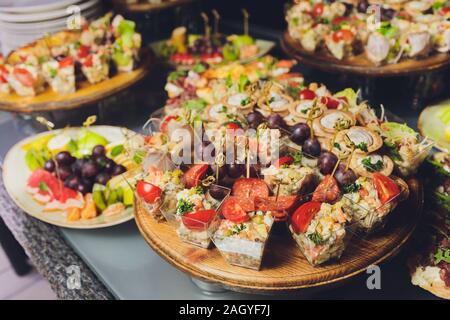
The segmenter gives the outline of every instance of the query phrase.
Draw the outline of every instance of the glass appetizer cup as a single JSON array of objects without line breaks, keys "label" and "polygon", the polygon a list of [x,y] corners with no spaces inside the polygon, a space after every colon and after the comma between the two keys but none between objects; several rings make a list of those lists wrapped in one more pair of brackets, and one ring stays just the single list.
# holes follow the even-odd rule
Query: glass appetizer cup
[{"label": "glass appetizer cup", "polygon": [[[288,228],[299,249],[312,266],[316,266],[327,262],[331,260],[339,259],[345,250],[347,245],[354,235],[355,225],[349,222],[350,217],[342,211],[343,205],[322,203],[313,201],[309,201],[301,205],[293,214],[288,221]],[[336,209],[338,205],[340,209]]]},{"label": "glass appetizer cup", "polygon": [[162,221],[164,218],[160,209],[163,203],[163,202],[160,197],[155,201],[151,203],[147,201],[136,192],[135,191],[135,195],[137,202],[138,200],[142,208],[143,208],[147,214],[157,221]]},{"label": "glass appetizer cup", "polygon": [[261,266],[266,246],[274,220],[271,211],[266,212],[258,211],[249,214],[249,220],[240,223],[236,223],[226,219],[222,219],[218,228],[211,238],[213,242],[228,264],[255,270],[259,270]]},{"label": "glass appetizer cup", "polygon": [[205,200],[211,203],[211,207],[208,209],[193,210],[182,214],[177,214],[177,201],[176,196],[165,199],[165,200],[161,207],[161,211],[167,222],[169,224],[175,228],[178,235],[182,241],[206,249],[210,247],[212,235],[219,225],[220,219],[219,211],[222,203],[229,195],[231,191],[229,188],[217,185],[211,185],[205,195]]}]

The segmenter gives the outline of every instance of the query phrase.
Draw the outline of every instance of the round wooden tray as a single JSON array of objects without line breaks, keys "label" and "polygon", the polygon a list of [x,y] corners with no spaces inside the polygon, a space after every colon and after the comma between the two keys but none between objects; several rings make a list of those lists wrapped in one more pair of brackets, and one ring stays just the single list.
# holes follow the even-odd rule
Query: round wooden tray
[{"label": "round wooden tray", "polygon": [[391,218],[386,229],[379,233],[367,239],[353,238],[339,262],[334,262],[318,267],[312,267],[300,252],[290,234],[272,235],[267,246],[261,270],[256,271],[228,265],[216,248],[208,250],[195,247],[180,241],[173,227],[163,222],[157,222],[144,211],[140,202],[136,200],[135,207],[135,219],[142,235],[150,246],[162,257],[177,268],[191,276],[201,280],[218,284],[235,291],[257,293],[280,293],[305,288],[323,286],[344,280],[365,271],[369,265],[381,263],[398,252],[411,236],[420,218],[423,205],[423,192],[421,183],[416,179],[410,179],[408,183],[411,189],[410,198],[396,209]]},{"label": "round wooden tray", "polygon": [[141,13],[150,12],[183,5],[191,3],[196,0],[165,0],[160,3],[141,2],[132,3],[128,3],[124,0],[113,0],[114,6],[121,10],[134,13]]},{"label": "round wooden tray", "polygon": [[77,83],[77,89],[74,93],[68,94],[60,94],[53,92],[48,85],[45,91],[33,97],[21,97],[15,93],[7,94],[0,94],[0,110],[22,113],[41,112],[61,110],[74,109],[78,108],[82,106],[95,103],[118,92],[127,88],[143,78],[147,75],[155,59],[151,50],[147,49],[142,51],[142,57],[139,67],[131,72],[127,73],[119,73],[111,78],[95,84],[90,84],[87,80]]},{"label": "round wooden tray", "polygon": [[299,42],[291,37],[286,30],[281,40],[281,47],[285,53],[308,66],[327,72],[335,72],[356,74],[373,77],[381,77],[402,76],[430,72],[440,70],[450,66],[450,54],[446,53],[437,53],[423,59],[408,59],[402,60],[398,63],[379,66],[375,65],[362,54],[342,60],[336,59],[327,52],[309,52],[304,49]]}]

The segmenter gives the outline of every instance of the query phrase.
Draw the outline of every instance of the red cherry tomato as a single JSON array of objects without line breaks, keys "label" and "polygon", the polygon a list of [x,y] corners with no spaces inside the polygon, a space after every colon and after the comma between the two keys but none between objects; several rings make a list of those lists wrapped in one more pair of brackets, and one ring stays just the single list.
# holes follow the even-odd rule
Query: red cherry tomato
[{"label": "red cherry tomato", "polygon": [[328,174],[321,183],[317,187],[313,194],[312,201],[321,202],[333,203],[337,201],[341,193],[339,187],[335,178]]},{"label": "red cherry tomato", "polygon": [[299,98],[302,100],[313,100],[316,96],[316,95],[313,90],[307,89],[302,89],[299,94]]},{"label": "red cherry tomato", "polygon": [[5,66],[1,65],[0,66],[0,82],[6,83],[7,81],[6,77],[8,73],[8,71]]},{"label": "red cherry tomato", "polygon": [[332,20],[332,24],[337,25],[342,24],[340,23],[348,22],[350,19],[347,17],[337,17]]},{"label": "red cherry tomato", "polygon": [[93,65],[93,55],[88,55],[84,61],[83,64],[86,67],[92,67]]},{"label": "red cherry tomato", "polygon": [[321,97],[321,103],[325,104],[326,105],[328,109],[337,109],[340,103],[339,101],[330,97],[327,97],[323,96],[325,97]]},{"label": "red cherry tomato", "polygon": [[167,129],[168,123],[172,120],[176,120],[177,118],[178,117],[174,115],[170,115],[166,117],[165,117],[163,121],[161,122],[160,127],[160,131],[164,133],[167,133]]},{"label": "red cherry tomato", "polygon": [[440,13],[442,15],[446,15],[449,11],[450,13],[450,6],[446,7],[441,8]]},{"label": "red cherry tomato", "polygon": [[294,159],[290,156],[282,156],[284,157],[280,157],[274,164],[274,165],[276,168],[280,168],[282,166],[286,164],[288,165],[293,163]]},{"label": "red cherry tomato", "polygon": [[240,197],[249,198],[253,198],[257,196],[262,197],[269,197],[269,189],[267,184],[263,180],[255,178],[239,178],[234,184],[232,188],[232,195]]},{"label": "red cherry tomato", "polygon": [[67,57],[65,58],[60,61],[59,62],[59,67],[62,68],[68,67],[73,65],[74,63],[74,59],[71,57]]},{"label": "red cherry tomato", "polygon": [[78,51],[77,54],[79,58],[84,58],[88,56],[90,52],[90,47],[86,46],[81,44],[79,48],[78,47]]},{"label": "red cherry tomato", "polygon": [[16,79],[23,85],[27,87],[32,87],[34,83],[35,82],[31,73],[26,69],[18,67],[15,67],[13,70],[13,74]]},{"label": "red cherry tomato", "polygon": [[317,4],[313,7],[312,12],[313,16],[318,17],[322,16],[324,9],[324,5],[323,3],[319,3]]},{"label": "red cherry tomato", "polygon": [[[242,223],[248,221],[250,217],[248,216],[247,211],[244,207],[249,204],[239,199],[246,199],[244,198],[233,197],[229,197],[222,203],[221,211],[224,217],[232,222],[237,223]],[[254,202],[249,199],[247,197],[247,201]]]},{"label": "red cherry tomato", "polygon": [[393,180],[386,176],[380,173],[373,173],[372,177],[374,182],[374,185],[381,203],[382,204],[384,204],[388,202],[397,196],[400,192],[400,191],[397,185]]},{"label": "red cherry tomato", "polygon": [[353,40],[354,36],[353,32],[349,30],[345,29],[341,29],[336,31],[332,34],[332,38],[334,42],[345,41],[345,42],[349,42]]},{"label": "red cherry tomato", "polygon": [[237,130],[241,128],[240,125],[234,122],[228,122],[226,126],[227,129],[233,130]]},{"label": "red cherry tomato", "polygon": [[150,183],[141,180],[137,182],[136,188],[137,194],[144,199],[145,202],[152,204],[154,203],[161,197],[162,191],[159,187]]},{"label": "red cherry tomato", "polygon": [[312,220],[316,214],[320,211],[321,203],[312,201],[303,204],[298,208],[296,210],[292,216],[291,220],[291,224],[292,228],[295,233],[304,233],[307,229]]},{"label": "red cherry tomato", "polygon": [[206,230],[208,227],[209,222],[211,221],[216,214],[216,211],[212,209],[207,209],[209,210],[200,210],[195,212],[187,213],[182,216],[182,222],[187,229],[199,231]]},{"label": "red cherry tomato", "polygon": [[189,188],[195,187],[199,185],[201,180],[205,175],[210,165],[206,164],[197,164],[188,169],[188,170],[184,175],[185,185]]}]

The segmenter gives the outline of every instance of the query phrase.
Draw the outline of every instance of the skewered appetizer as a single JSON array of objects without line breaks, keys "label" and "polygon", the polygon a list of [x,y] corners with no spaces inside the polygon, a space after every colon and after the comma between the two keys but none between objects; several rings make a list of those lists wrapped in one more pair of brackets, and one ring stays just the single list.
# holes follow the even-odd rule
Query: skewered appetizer
[{"label": "skewered appetizer", "polygon": [[[11,87],[19,96],[35,96],[44,90],[47,82],[53,91],[59,94],[66,94],[76,92],[76,79],[86,78],[89,83],[94,84],[105,80],[113,75],[113,69],[119,72],[130,72],[136,67],[136,63],[139,59],[139,53],[141,46],[141,36],[135,30],[135,23],[118,15],[112,18],[112,13],[108,14],[90,23],[85,22],[81,32],[70,30],[62,31],[38,40],[31,44],[11,52],[1,64],[1,74],[0,81],[2,93],[9,93]],[[110,69],[110,65],[115,67]]]},{"label": "skewered appetizer", "polygon": [[[363,53],[373,64],[396,63],[403,58],[418,58],[427,56],[435,52],[448,52],[450,48],[450,32],[448,19],[450,8],[447,2],[437,1],[408,1],[383,3],[379,8],[379,16],[369,0],[360,0],[355,2],[345,1],[310,1],[303,0],[297,1],[287,12],[288,32],[292,38],[299,41],[301,45],[306,51],[313,52],[324,51],[339,60],[350,58]],[[381,21],[376,20],[380,17]]]}]

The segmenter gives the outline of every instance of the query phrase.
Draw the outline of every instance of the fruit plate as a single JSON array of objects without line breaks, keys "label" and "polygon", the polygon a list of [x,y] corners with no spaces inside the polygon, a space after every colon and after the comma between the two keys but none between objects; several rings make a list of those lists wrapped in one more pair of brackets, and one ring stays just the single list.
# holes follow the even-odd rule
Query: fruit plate
[{"label": "fruit plate", "polygon": [[426,107],[421,113],[419,117],[418,124],[418,128],[421,135],[427,137],[435,142],[435,147],[440,150],[449,153],[450,151],[450,132],[448,138],[445,133],[446,127],[450,125],[450,99],[442,102],[437,105]]},{"label": "fruit plate", "polygon": [[[260,49],[258,53],[253,56],[250,57],[245,59],[236,60],[235,63],[237,63],[244,64],[249,63],[265,55],[271,50],[275,47],[275,42],[267,40],[260,39],[256,39],[256,44],[259,48]],[[168,41],[167,38],[166,40],[162,40],[160,41],[154,42],[150,45],[156,56],[160,56],[159,52],[162,45]],[[169,61],[168,62],[173,68],[189,69],[190,66],[178,65]]]},{"label": "fruit plate", "polygon": [[54,92],[48,87],[41,93],[34,97],[25,97],[19,96],[15,93],[9,94],[0,94],[0,110],[23,113],[40,112],[74,109],[87,105],[97,103],[97,102],[129,87],[145,77],[148,73],[154,61],[154,57],[150,50],[144,49],[142,52],[140,66],[136,69],[127,73],[120,73],[111,77],[111,78],[95,84],[90,84],[87,80],[77,84],[77,89],[74,93],[66,94],[58,94]]},{"label": "fruit plate", "polygon": [[304,49],[299,42],[293,39],[286,31],[281,40],[281,46],[284,52],[290,56],[311,67],[327,72],[333,72],[355,74],[372,77],[382,77],[403,76],[407,75],[418,74],[440,70],[450,66],[450,53],[440,53],[431,55],[423,59],[405,59],[395,64],[389,64],[378,66],[373,63],[362,54],[347,59],[341,60],[336,59],[327,52],[309,52]]},{"label": "fruit plate", "polygon": [[312,267],[296,246],[287,229],[281,233],[271,235],[262,264],[261,271],[256,271],[228,265],[216,248],[208,250],[194,247],[181,241],[176,232],[168,223],[156,221],[145,212],[140,201],[135,201],[135,219],[141,233],[146,241],[153,250],[174,266],[183,272],[197,279],[219,285],[234,291],[253,293],[282,293],[312,287],[326,286],[343,281],[363,272],[372,264],[379,264],[393,256],[408,242],[420,219],[423,206],[423,194],[422,185],[419,180],[413,178],[408,181],[410,189],[410,196],[408,201],[402,203],[393,213],[390,221],[386,228],[368,238],[362,239],[355,235],[341,258],[338,262],[331,262],[319,267]]},{"label": "fruit plate", "polygon": [[[48,212],[43,212],[43,206],[34,201],[32,196],[26,191],[27,180],[32,173],[28,168],[25,161],[25,152],[21,147],[40,137],[49,134],[49,132],[45,132],[25,139],[17,143],[10,149],[5,157],[3,164],[3,179],[6,190],[11,198],[16,204],[21,209],[28,214],[42,221],[55,225],[68,228],[83,229],[89,229],[109,227],[126,222],[133,219],[133,208],[128,208],[119,214],[106,217],[101,215],[89,220],[67,221],[65,213],[60,211]],[[120,141],[124,139],[124,128],[109,126],[91,126],[91,130],[103,136],[110,142]],[[67,130],[80,130],[80,128],[68,128]],[[62,130],[54,130],[53,133],[57,133]]]}]

